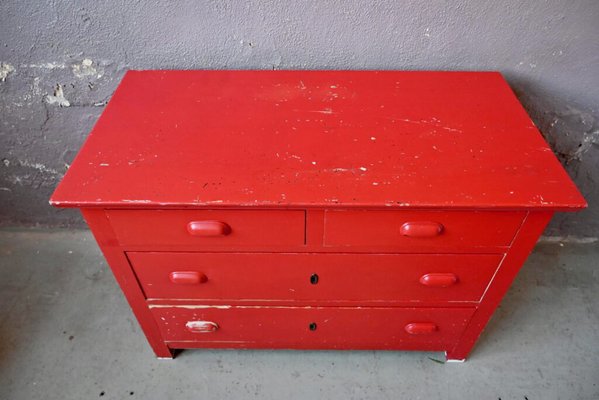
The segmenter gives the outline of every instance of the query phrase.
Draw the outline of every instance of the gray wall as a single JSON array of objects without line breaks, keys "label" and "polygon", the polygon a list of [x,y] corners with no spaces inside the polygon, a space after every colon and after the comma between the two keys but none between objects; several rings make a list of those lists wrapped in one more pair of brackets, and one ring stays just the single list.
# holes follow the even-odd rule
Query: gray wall
[{"label": "gray wall", "polygon": [[48,197],[70,163],[127,68],[142,69],[238,68],[279,69],[392,69],[501,70],[590,203],[590,208],[582,213],[558,215],[546,233],[553,235],[599,236],[599,193],[595,185],[599,175],[599,0],[577,1],[359,1],[225,1],[34,1],[3,0],[0,4],[0,206],[1,224],[79,225],[82,221],[74,210],[58,211],[47,206]]}]

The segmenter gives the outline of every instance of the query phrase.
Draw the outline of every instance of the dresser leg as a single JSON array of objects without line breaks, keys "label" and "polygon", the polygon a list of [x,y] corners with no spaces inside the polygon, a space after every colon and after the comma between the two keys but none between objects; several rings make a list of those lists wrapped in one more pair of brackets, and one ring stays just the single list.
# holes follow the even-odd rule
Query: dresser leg
[{"label": "dresser leg", "polygon": [[177,353],[177,350],[171,349],[164,345],[162,342],[160,346],[152,346],[153,349],[157,359],[164,359],[171,360],[175,358]]},{"label": "dresser leg", "polygon": [[507,291],[525,261],[551,218],[554,212],[530,212],[516,235],[493,280],[456,346],[451,350],[446,352],[447,361],[462,361],[466,359],[484,328]]},{"label": "dresser leg", "polygon": [[467,354],[459,354],[445,351],[446,362],[449,363],[462,363],[466,361],[466,358]]}]

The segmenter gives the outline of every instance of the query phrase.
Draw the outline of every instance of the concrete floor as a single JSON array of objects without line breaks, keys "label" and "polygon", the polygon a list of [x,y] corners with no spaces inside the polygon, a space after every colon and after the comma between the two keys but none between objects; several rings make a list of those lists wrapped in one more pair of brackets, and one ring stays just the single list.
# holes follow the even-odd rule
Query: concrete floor
[{"label": "concrete floor", "polygon": [[531,399],[599,399],[599,244],[539,244],[465,364],[440,364],[443,354],[418,352],[185,351],[174,361],[155,359],[92,237],[88,231],[46,231],[2,230],[0,236],[0,399],[201,399],[216,398],[307,399]]}]

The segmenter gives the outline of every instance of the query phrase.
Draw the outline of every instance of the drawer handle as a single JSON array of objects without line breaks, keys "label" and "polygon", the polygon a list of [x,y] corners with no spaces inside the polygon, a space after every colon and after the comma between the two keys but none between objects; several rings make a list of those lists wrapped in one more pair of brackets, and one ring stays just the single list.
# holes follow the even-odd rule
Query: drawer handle
[{"label": "drawer handle", "polygon": [[208,221],[192,221],[187,224],[187,230],[190,235],[197,236],[206,237],[225,236],[231,233],[231,228],[226,223],[219,221],[212,220]]},{"label": "drawer handle", "polygon": [[429,322],[420,322],[416,323],[411,323],[405,326],[405,331],[410,334],[415,335],[426,334],[430,334],[436,332],[438,328],[436,324]]},{"label": "drawer handle", "polygon": [[217,331],[219,327],[217,323],[210,321],[188,321],[185,326],[189,332],[196,333],[209,333]]},{"label": "drawer handle", "polygon": [[422,276],[419,281],[423,285],[431,287],[440,287],[445,288],[454,285],[458,280],[458,275],[451,273],[429,273]]},{"label": "drawer handle", "polygon": [[443,230],[443,225],[439,223],[430,221],[416,221],[414,222],[407,222],[402,225],[400,229],[401,235],[410,237],[419,238],[426,238],[433,237],[437,236],[441,234]]},{"label": "drawer handle", "polygon": [[174,271],[169,274],[169,278],[172,283],[177,284],[198,284],[203,283],[207,281],[207,276],[201,272],[193,271]]}]

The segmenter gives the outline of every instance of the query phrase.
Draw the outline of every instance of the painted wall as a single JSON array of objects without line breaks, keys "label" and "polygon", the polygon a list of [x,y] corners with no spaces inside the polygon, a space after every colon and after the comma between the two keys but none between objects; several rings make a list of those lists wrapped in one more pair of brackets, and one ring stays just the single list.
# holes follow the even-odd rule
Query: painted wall
[{"label": "painted wall", "polygon": [[599,174],[599,0],[548,1],[360,1],[126,1],[30,1],[5,0],[0,3],[0,219],[2,224],[82,225],[77,212],[53,210],[46,201],[64,173],[127,68],[142,69],[162,68],[358,69],[500,70],[507,79],[590,203],[589,210],[576,214],[562,214],[553,221],[547,233],[553,235],[599,236],[599,192],[596,186]]}]

